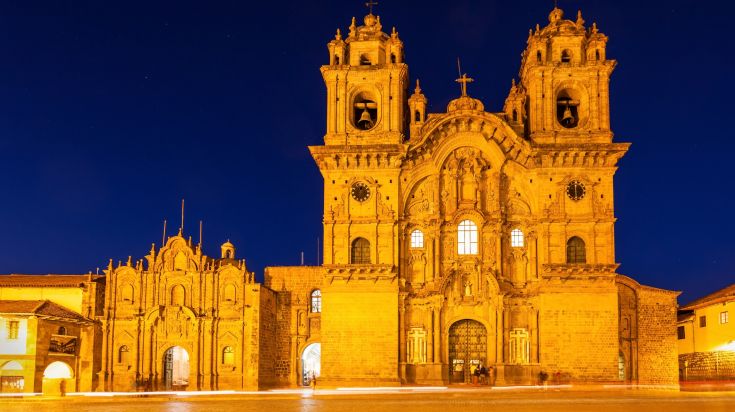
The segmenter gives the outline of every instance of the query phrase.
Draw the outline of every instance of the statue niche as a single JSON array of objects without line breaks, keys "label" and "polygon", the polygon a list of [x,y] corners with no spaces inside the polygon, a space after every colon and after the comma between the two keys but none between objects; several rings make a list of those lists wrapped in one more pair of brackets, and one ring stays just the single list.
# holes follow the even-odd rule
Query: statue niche
[{"label": "statue niche", "polygon": [[516,287],[520,288],[525,287],[528,279],[528,265],[529,261],[527,256],[526,247],[517,247],[515,248],[511,248],[511,252],[509,257],[509,261],[511,278],[511,283]]},{"label": "statue niche", "polygon": [[410,282],[415,285],[419,285],[426,282],[426,273],[427,259],[423,250],[412,250],[409,260],[409,264],[411,268],[411,273]]},{"label": "statue niche", "polygon": [[456,150],[448,157],[442,170],[441,186],[441,195],[445,214],[452,214],[458,208],[479,208],[488,176],[489,163],[482,157],[482,153],[476,149],[468,147],[464,147]]}]

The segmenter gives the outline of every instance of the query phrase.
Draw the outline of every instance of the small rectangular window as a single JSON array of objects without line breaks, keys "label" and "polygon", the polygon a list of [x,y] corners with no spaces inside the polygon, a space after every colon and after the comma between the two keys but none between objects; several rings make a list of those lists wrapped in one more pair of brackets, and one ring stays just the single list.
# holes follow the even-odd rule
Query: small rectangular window
[{"label": "small rectangular window", "polygon": [[699,319],[699,324],[700,328],[702,328],[706,327],[706,316],[700,316]]},{"label": "small rectangular window", "polygon": [[681,340],[685,339],[685,327],[683,326],[679,326],[677,329],[677,335],[679,340]]},{"label": "small rectangular window", "polygon": [[18,339],[19,327],[19,321],[14,320],[10,320],[7,324],[8,334],[8,340],[14,340]]},{"label": "small rectangular window", "polygon": [[720,313],[720,323],[723,324],[727,324],[729,320],[728,311],[725,311]]}]

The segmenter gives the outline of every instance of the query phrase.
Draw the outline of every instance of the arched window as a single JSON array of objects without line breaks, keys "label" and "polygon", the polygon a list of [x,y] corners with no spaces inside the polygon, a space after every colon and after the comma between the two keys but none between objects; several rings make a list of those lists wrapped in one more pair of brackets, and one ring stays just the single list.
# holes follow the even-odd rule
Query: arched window
[{"label": "arched window", "polygon": [[335,55],[335,65],[340,65],[340,57],[337,55]]},{"label": "arched window", "polygon": [[63,327],[59,327],[58,331],[58,335],[67,335],[67,330],[66,328],[62,326]]},{"label": "arched window", "polygon": [[415,120],[413,121],[417,122],[420,122],[421,120],[421,116],[419,111],[417,110],[416,109],[414,116],[415,114]]},{"label": "arched window", "polygon": [[184,289],[182,285],[175,285],[171,290],[171,305],[176,306],[183,306],[185,301],[185,293]]},{"label": "arched window", "polygon": [[582,264],[586,263],[586,258],[585,243],[580,237],[575,236],[570,238],[567,242],[566,248],[567,258],[567,263],[572,264]]},{"label": "arched window", "polygon": [[394,64],[396,63],[396,55],[393,53],[391,53],[390,58],[391,63]]},{"label": "arched window", "polygon": [[131,284],[125,284],[122,288],[120,296],[121,296],[121,300],[124,302],[133,303],[134,301],[134,290]]},{"label": "arched window", "polygon": [[571,61],[571,52],[568,50],[563,50],[562,53],[561,58],[561,62],[564,63],[570,63]]},{"label": "arched window", "polygon": [[542,54],[540,50],[538,51],[537,52],[536,57],[537,59],[537,63],[542,63]]},{"label": "arched window", "polygon": [[520,229],[516,228],[511,231],[511,246],[514,247],[523,247],[524,245],[524,235],[522,231]]},{"label": "arched window", "polygon": [[423,248],[424,246],[424,235],[422,231],[417,229],[411,233],[411,248]]},{"label": "arched window", "polygon": [[366,54],[362,54],[360,57],[360,65],[371,65],[371,62],[369,56]]},{"label": "arched window", "polygon": [[469,255],[478,253],[478,230],[476,224],[470,220],[463,220],[458,227],[458,255]]},{"label": "arched window", "polygon": [[228,302],[234,302],[236,299],[236,287],[232,284],[227,284],[224,288],[224,300]]},{"label": "arched window", "polygon": [[222,364],[231,366],[235,364],[234,354],[234,350],[233,347],[229,346],[225,346],[223,349],[222,354]]},{"label": "arched window", "polygon": [[127,364],[128,362],[129,349],[127,345],[121,345],[118,351],[118,363],[121,364]]},{"label": "arched window", "polygon": [[517,122],[518,120],[518,115],[517,110],[514,109],[512,112],[512,120],[513,122]]},{"label": "arched window", "polygon": [[364,238],[358,238],[353,241],[351,251],[351,264],[370,264],[370,244],[368,240]]},{"label": "arched window", "polygon": [[600,54],[599,50],[596,50],[595,53],[595,58],[598,62],[600,59]]},{"label": "arched window", "polygon": [[321,292],[319,289],[315,289],[317,290],[312,291],[311,296],[311,308],[310,308],[312,313],[320,313],[321,311]]}]

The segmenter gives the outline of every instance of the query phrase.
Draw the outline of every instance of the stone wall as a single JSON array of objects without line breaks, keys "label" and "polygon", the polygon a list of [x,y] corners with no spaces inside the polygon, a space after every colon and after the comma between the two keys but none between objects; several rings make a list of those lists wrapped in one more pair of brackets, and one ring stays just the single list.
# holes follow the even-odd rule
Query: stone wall
[{"label": "stone wall", "polygon": [[275,373],[277,385],[282,386],[297,386],[301,384],[300,375],[300,362],[301,354],[308,344],[320,342],[320,327],[321,313],[314,313],[310,310],[311,292],[322,287],[323,271],[322,267],[306,266],[294,266],[290,267],[269,267],[265,269],[264,285],[278,292],[277,307],[277,324],[276,337],[274,343],[277,351],[275,363]]},{"label": "stone wall", "polygon": [[540,362],[543,369],[551,375],[559,372],[574,381],[593,382],[618,380],[618,326],[617,291],[613,289],[608,292],[566,293],[548,293],[541,296],[539,320]]},{"label": "stone wall", "polygon": [[699,381],[722,380],[735,380],[735,351],[719,351],[717,352],[702,352],[688,353],[679,355],[679,370],[681,381]]},{"label": "stone wall", "polygon": [[399,383],[398,374],[398,288],[396,280],[383,280],[379,281],[367,280],[336,280],[322,290],[323,298],[322,327],[322,379],[326,385],[395,385]]},{"label": "stone wall", "polygon": [[266,388],[276,386],[275,363],[278,349],[275,344],[277,334],[276,305],[277,297],[276,293],[265,287],[260,287],[259,312],[259,328],[255,329],[258,336],[258,347],[257,351],[258,361],[258,388]]},{"label": "stone wall", "polygon": [[657,384],[674,385],[678,384],[676,323],[677,319],[676,306],[676,298],[679,293],[646,287],[641,287],[638,291],[638,383],[643,384]]}]

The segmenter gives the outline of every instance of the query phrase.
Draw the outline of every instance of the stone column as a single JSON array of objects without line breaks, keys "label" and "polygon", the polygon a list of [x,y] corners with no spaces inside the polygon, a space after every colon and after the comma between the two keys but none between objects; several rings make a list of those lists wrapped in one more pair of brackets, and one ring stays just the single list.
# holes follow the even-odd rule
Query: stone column
[{"label": "stone column", "polygon": [[441,352],[442,342],[440,320],[440,307],[435,307],[433,311],[433,344],[434,342],[433,349],[434,349],[433,360],[436,363],[442,363]]}]

